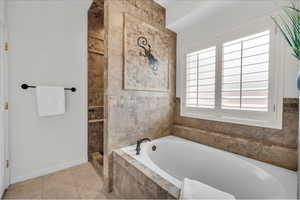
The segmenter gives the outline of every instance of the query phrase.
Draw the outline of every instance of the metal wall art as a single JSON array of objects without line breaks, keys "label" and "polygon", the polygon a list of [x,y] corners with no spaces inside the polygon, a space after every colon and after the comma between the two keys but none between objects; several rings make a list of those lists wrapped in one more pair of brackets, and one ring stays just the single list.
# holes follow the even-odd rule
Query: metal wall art
[{"label": "metal wall art", "polygon": [[151,46],[148,42],[147,38],[140,36],[137,40],[137,45],[142,49],[139,54],[141,56],[148,58],[149,66],[155,75],[158,70],[159,63],[158,61],[151,52]]},{"label": "metal wall art", "polygon": [[165,32],[150,25],[138,19],[127,14],[124,14],[125,25],[124,28],[124,89],[131,90],[156,91],[168,91],[169,87],[169,35]]}]

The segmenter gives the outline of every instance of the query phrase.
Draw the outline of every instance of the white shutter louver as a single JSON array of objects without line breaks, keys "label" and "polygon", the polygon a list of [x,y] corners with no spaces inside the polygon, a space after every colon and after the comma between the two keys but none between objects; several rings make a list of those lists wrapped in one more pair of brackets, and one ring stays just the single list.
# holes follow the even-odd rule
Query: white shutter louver
[{"label": "white shutter louver", "polygon": [[186,107],[211,108],[215,108],[215,85],[216,63],[216,47],[213,47],[205,49],[199,51],[188,54],[186,58]]},{"label": "white shutter louver", "polygon": [[246,110],[253,111],[268,111],[268,101],[269,59],[270,37],[270,31],[267,31],[232,41],[223,44],[222,91],[222,109]]}]

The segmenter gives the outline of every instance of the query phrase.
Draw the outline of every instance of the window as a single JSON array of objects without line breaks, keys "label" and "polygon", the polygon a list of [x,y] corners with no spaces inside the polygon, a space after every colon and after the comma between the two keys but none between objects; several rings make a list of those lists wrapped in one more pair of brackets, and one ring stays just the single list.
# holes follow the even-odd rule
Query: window
[{"label": "window", "polygon": [[197,48],[184,54],[185,66],[183,75],[184,85],[184,91],[181,103],[181,115],[189,117],[243,124],[250,125],[273,128],[282,128],[282,109],[281,74],[281,66],[283,50],[283,40],[276,34],[276,30],[270,27],[266,29],[262,26],[252,30],[248,27],[244,30],[229,34],[223,37],[219,37],[215,43],[211,43],[203,48]]},{"label": "window", "polygon": [[187,55],[187,67],[186,82],[187,80],[186,87],[187,85],[186,92],[186,105],[190,107],[211,108],[215,108],[215,82],[216,60],[216,47],[212,47],[207,49],[206,49],[192,53]]},{"label": "window", "polygon": [[267,31],[232,41],[223,44],[223,54],[222,77],[222,109],[251,110],[264,112],[268,111],[268,83],[269,55],[270,31]]}]

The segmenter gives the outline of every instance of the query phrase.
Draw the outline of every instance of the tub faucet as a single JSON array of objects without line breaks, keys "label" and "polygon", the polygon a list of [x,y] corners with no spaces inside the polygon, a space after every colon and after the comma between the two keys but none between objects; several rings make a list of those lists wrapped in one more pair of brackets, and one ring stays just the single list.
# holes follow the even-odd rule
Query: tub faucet
[{"label": "tub faucet", "polygon": [[151,139],[147,138],[143,138],[143,139],[137,141],[136,151],[136,155],[139,155],[141,150],[141,144],[144,142],[149,141],[150,143]]}]

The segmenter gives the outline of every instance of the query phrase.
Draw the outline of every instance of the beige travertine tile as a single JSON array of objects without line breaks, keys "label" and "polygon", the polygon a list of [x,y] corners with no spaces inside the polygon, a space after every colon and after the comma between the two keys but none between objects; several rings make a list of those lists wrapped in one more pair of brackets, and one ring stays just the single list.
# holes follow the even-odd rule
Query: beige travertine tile
[{"label": "beige travertine tile", "polygon": [[176,136],[180,137],[213,147],[244,156],[254,159],[272,164],[289,169],[293,170],[297,170],[297,149],[288,148],[274,145],[267,145],[261,142],[256,141],[243,138],[235,137],[227,135],[220,133],[193,128],[178,125],[174,125],[173,128],[172,133]]},{"label": "beige travertine tile", "polygon": [[[104,4],[105,8],[104,20],[106,35],[106,43],[105,50],[107,58],[104,72],[106,81],[105,94],[105,115],[104,134],[105,142],[103,174],[107,191],[112,190],[112,177],[113,173],[112,150],[120,148],[134,143],[139,139],[145,137],[155,138],[170,134],[170,130],[173,122],[175,97],[176,46],[176,33],[169,31],[165,28],[165,9],[152,0],[105,0]],[[157,29],[165,31],[169,36],[169,88],[168,92],[156,92],[142,91],[124,90],[124,41],[125,37],[124,30],[124,13],[139,19]],[[139,67],[148,67],[143,64]],[[144,34],[138,30],[137,33]]]},{"label": "beige travertine tile", "polygon": [[85,164],[72,169],[71,171],[75,180],[74,183],[78,191],[78,194],[80,198],[94,199],[102,195],[103,182],[102,181],[95,171],[91,165],[87,165]]},{"label": "beige travertine tile", "polygon": [[4,200],[5,199],[38,199],[42,198],[42,191],[43,181],[43,177],[38,178],[21,182],[10,186],[5,194]]},{"label": "beige travertine tile", "polygon": [[61,199],[68,198],[77,198],[79,197],[75,183],[75,180],[70,170],[65,170],[52,174],[48,175],[44,177],[43,194],[43,198],[57,198]]},{"label": "beige travertine tile", "polygon": [[89,163],[87,164],[85,164],[74,167],[70,169],[70,170],[72,174],[75,179],[75,183],[78,183],[85,182],[85,180],[96,180],[97,182],[102,184],[102,180],[100,176],[99,177],[93,166]]},{"label": "beige travertine tile", "polygon": [[95,106],[104,106],[104,75],[105,53],[105,43],[104,39],[105,35],[104,22],[104,0],[94,0],[89,10],[88,15],[88,103],[89,109],[88,113],[89,117],[89,120],[99,120],[95,122],[90,121],[88,125],[88,158],[94,165],[94,167],[98,168],[99,174],[102,173],[102,169],[99,162],[94,160],[92,156],[93,154],[98,152],[103,154],[104,149],[103,126],[103,121],[98,121],[104,119],[104,108],[100,107],[96,108]]},{"label": "beige travertine tile", "polygon": [[190,140],[215,147],[220,149],[238,154],[244,156],[290,169],[295,170],[297,169],[297,142],[299,123],[299,100],[295,98],[283,98],[283,125],[282,129],[275,129],[252,126],[222,122],[186,117],[180,116],[180,101],[179,97],[176,101],[175,116],[172,130],[172,134]]},{"label": "beige travertine tile", "polygon": [[215,132],[219,133],[233,137],[237,137],[244,138],[248,140],[254,140],[258,142],[263,143],[266,145],[275,145],[288,148],[297,149],[298,124],[299,104],[299,100],[294,98],[283,98],[283,125],[282,129],[275,129],[252,126],[230,123],[201,119],[192,118],[188,117],[184,117],[180,115],[180,98],[177,98],[176,103],[175,115],[174,121],[174,125],[178,125],[202,130],[210,132]]},{"label": "beige travertine tile", "polygon": [[101,178],[90,163],[86,163],[81,165],[64,170],[51,174],[41,177],[29,180],[15,184],[10,186],[3,199],[116,199],[116,196],[113,194],[103,193],[103,182]]},{"label": "beige travertine tile", "polygon": [[179,188],[163,178],[127,154],[120,150],[115,150],[113,158],[114,160],[114,181],[114,191],[121,196],[127,199],[176,199],[179,195]]}]

